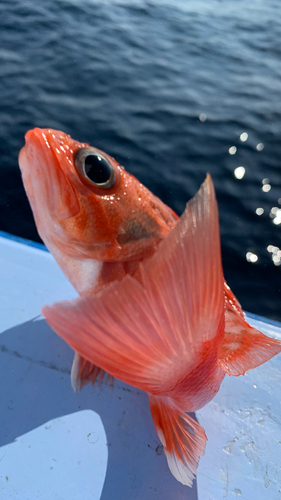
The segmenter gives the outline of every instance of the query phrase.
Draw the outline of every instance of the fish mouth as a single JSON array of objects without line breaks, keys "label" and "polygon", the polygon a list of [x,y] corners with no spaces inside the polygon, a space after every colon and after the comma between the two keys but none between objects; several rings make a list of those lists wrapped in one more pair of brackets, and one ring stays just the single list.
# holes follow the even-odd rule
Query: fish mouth
[{"label": "fish mouth", "polygon": [[49,129],[44,129],[36,128],[27,132],[25,136],[25,145],[20,152],[19,157],[19,164],[22,174],[23,182],[31,205],[34,213],[38,215],[44,211],[49,213],[53,219],[63,219],[71,217],[75,215],[79,212],[80,208],[75,191],[73,180],[72,164],[73,150],[70,146],[71,139],[67,134]]}]

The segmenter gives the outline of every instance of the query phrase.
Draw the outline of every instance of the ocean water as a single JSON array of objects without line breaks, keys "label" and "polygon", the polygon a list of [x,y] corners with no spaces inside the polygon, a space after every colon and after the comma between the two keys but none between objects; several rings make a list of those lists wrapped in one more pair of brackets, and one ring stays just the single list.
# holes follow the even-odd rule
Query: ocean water
[{"label": "ocean water", "polygon": [[195,194],[207,172],[211,173],[215,184],[220,212],[223,263],[226,279],[246,310],[281,321],[281,42],[281,1],[205,0],[48,0],[41,2],[34,0],[2,0],[0,4],[0,230],[40,242],[23,188],[17,163],[18,152],[23,145],[25,131],[36,126],[64,130],[78,140],[92,144],[113,156],[180,215],[188,199]]}]

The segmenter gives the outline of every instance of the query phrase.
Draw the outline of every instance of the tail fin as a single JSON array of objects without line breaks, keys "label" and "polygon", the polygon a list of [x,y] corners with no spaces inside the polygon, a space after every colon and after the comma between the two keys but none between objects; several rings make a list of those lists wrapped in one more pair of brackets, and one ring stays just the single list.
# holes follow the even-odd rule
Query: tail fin
[{"label": "tail fin", "polygon": [[184,379],[189,371],[196,367],[207,341],[211,347],[213,352],[217,352],[224,330],[224,301],[217,203],[211,179],[209,175],[195,196],[187,205],[187,208],[176,226],[163,241],[154,256],[141,266],[142,284],[133,277],[128,275],[121,281],[103,288],[99,294],[91,297],[82,297],[70,302],[62,302],[43,309],[43,313],[49,323],[82,357],[118,378],[150,393],[160,393]]},{"label": "tail fin", "polygon": [[226,304],[225,319],[225,334],[219,350],[219,365],[228,375],[237,376],[242,375],[248,370],[259,366],[272,358],[272,357],[281,352],[281,342],[275,339],[268,337],[256,329],[250,326],[244,318],[243,313],[241,313],[229,303]]},{"label": "tail fin", "polygon": [[161,442],[163,444],[165,453],[171,472],[178,481],[187,486],[191,486],[196,474],[199,460],[204,454],[207,437],[202,426],[191,417],[174,406],[172,400],[151,395],[149,395],[150,406],[153,422]]}]

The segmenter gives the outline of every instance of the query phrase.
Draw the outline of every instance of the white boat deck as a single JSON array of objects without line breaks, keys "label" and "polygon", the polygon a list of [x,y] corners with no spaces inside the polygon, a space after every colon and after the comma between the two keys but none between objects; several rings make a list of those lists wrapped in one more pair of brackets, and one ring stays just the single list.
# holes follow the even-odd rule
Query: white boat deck
[{"label": "white boat deck", "polygon": [[[226,376],[219,392],[212,402],[196,413],[196,418],[205,429],[208,437],[206,452],[200,463],[197,478],[191,489],[177,482],[169,472],[165,457],[152,423],[146,394],[116,380],[112,391],[108,386],[88,386],[79,394],[73,394],[70,383],[70,372],[73,354],[71,350],[49,327],[40,315],[42,305],[74,297],[75,293],[48,252],[15,240],[0,236],[0,294],[1,298],[0,325],[0,409],[0,499],[23,500],[153,500],[235,500],[281,500],[281,355],[242,377],[236,378]],[[281,339],[281,325],[251,318],[250,322],[268,335]]]}]

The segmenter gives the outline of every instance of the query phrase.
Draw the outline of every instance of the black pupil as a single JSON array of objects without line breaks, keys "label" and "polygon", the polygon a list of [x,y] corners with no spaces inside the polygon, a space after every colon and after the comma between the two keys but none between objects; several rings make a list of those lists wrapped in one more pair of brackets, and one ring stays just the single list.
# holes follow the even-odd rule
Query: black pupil
[{"label": "black pupil", "polygon": [[95,183],[98,184],[106,183],[110,179],[111,173],[111,168],[109,164],[105,159],[100,156],[92,155],[88,155],[85,159],[85,172],[88,178]]}]

